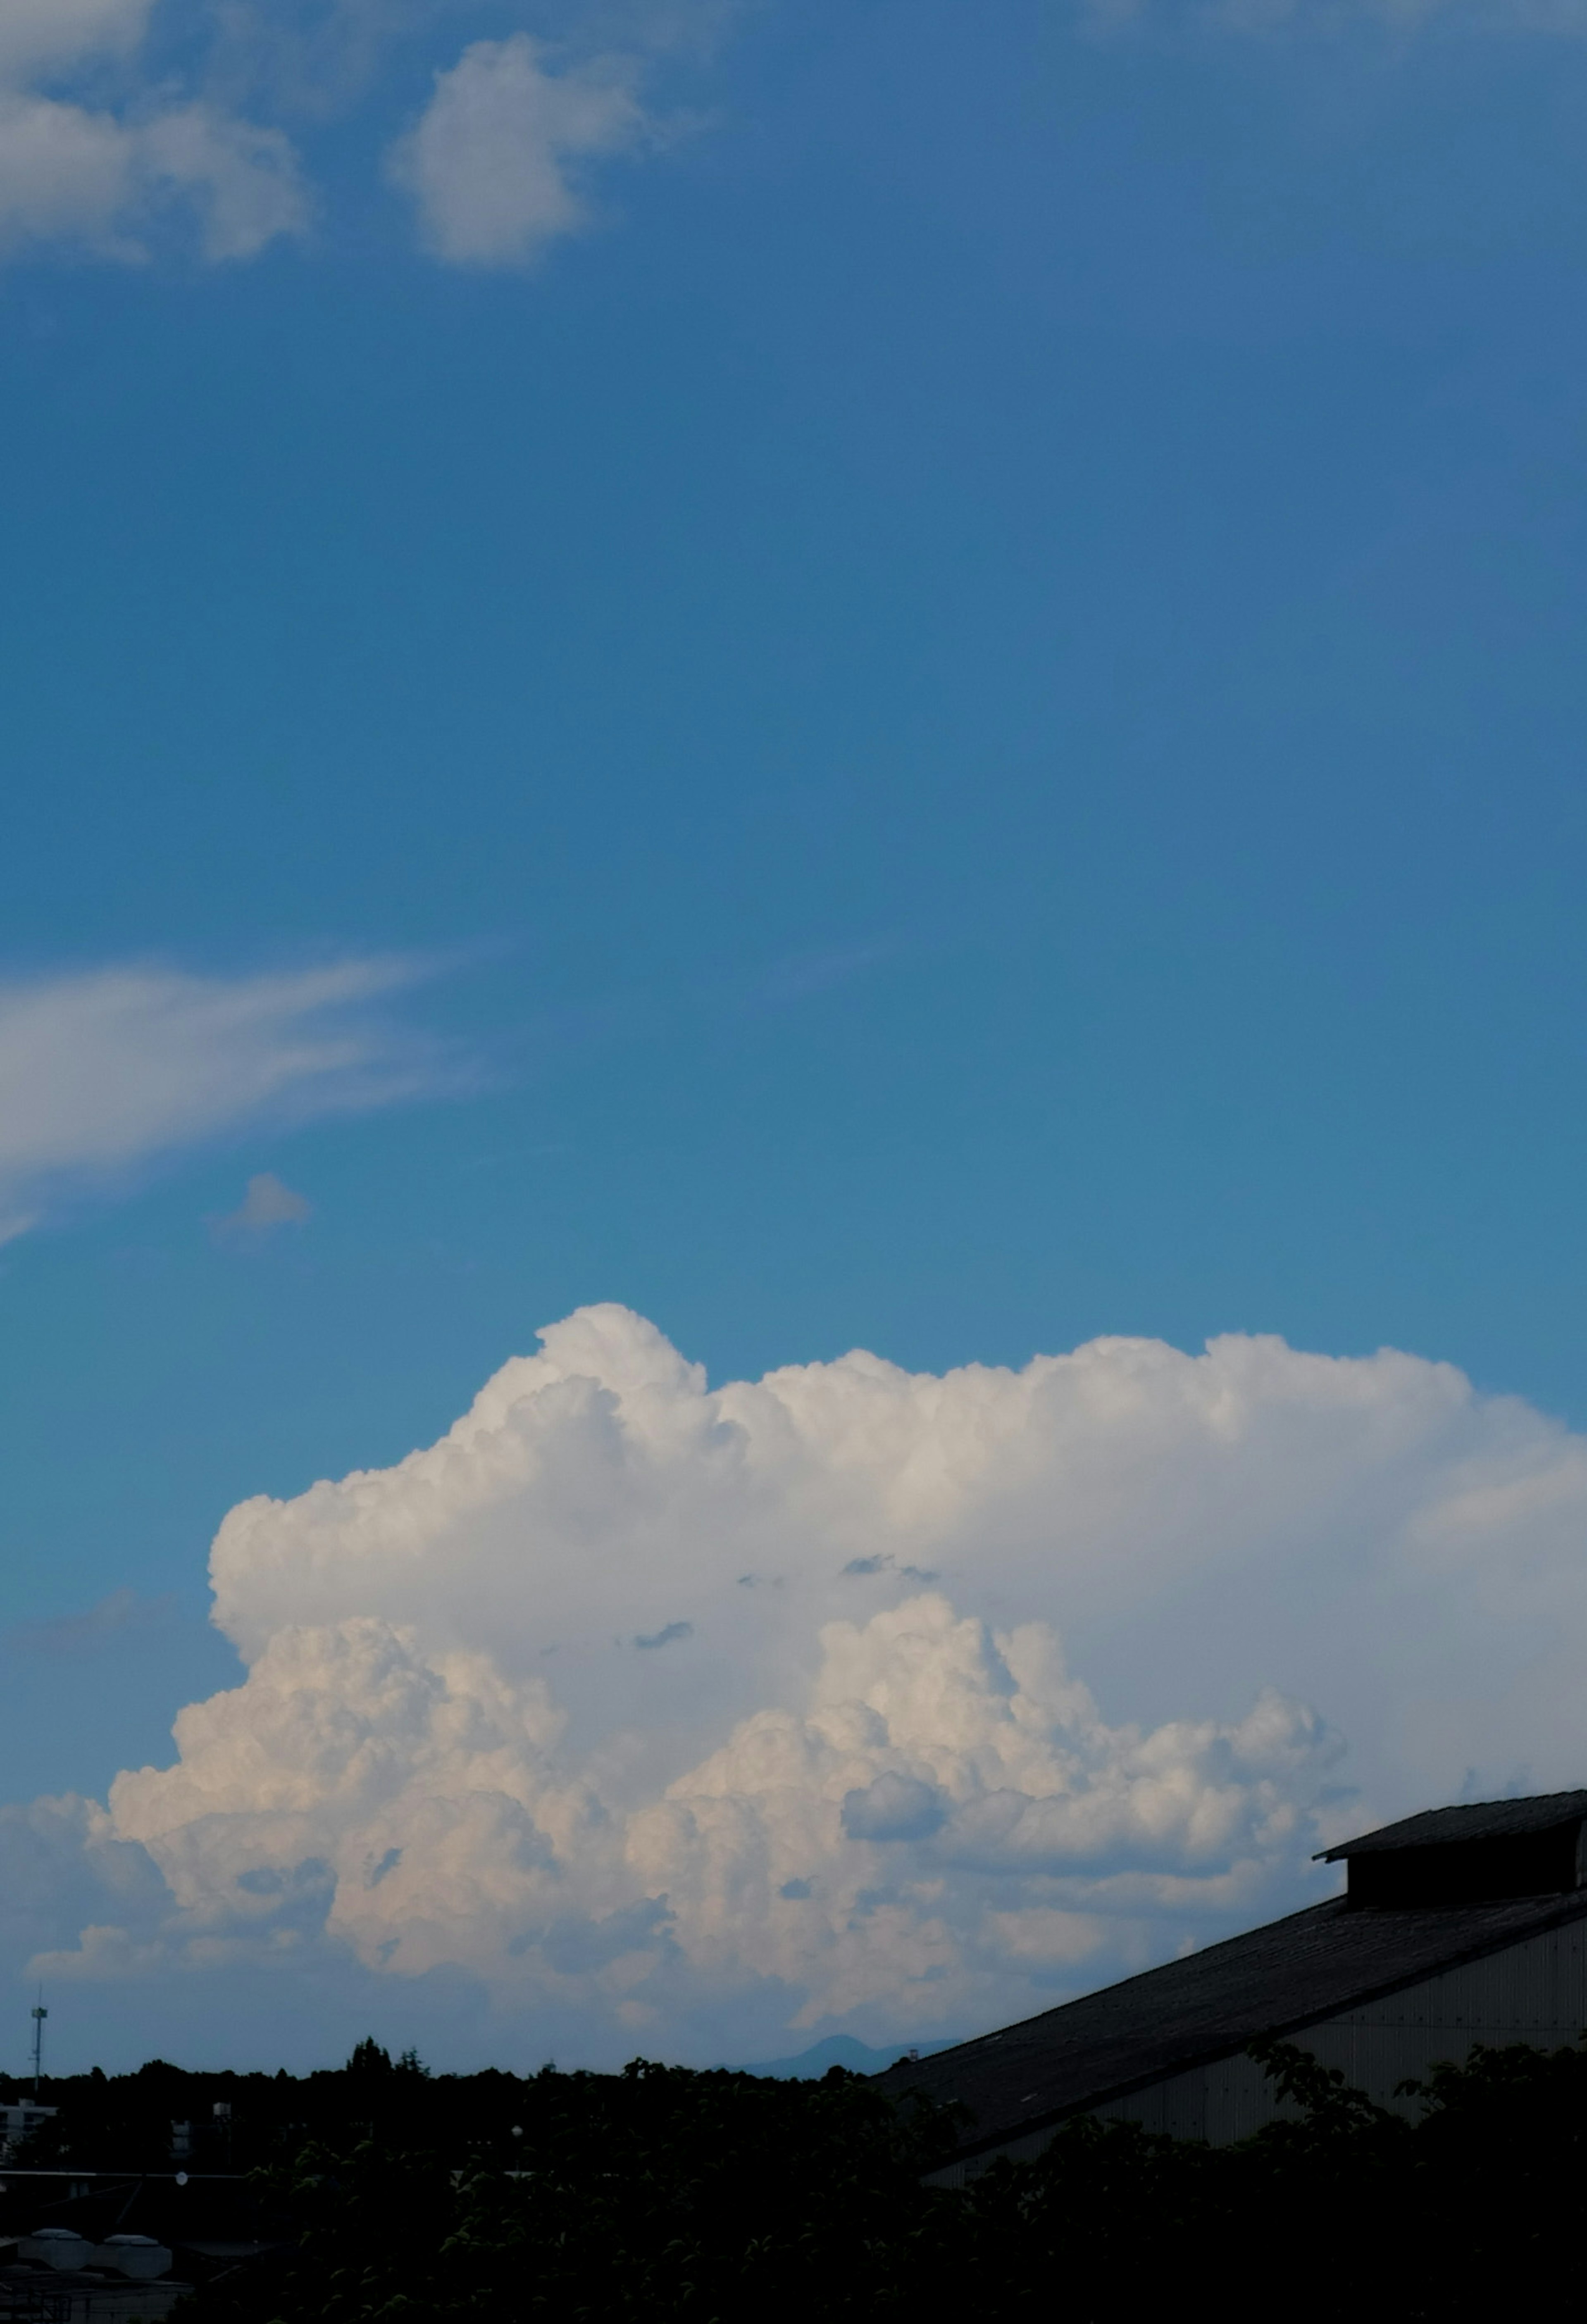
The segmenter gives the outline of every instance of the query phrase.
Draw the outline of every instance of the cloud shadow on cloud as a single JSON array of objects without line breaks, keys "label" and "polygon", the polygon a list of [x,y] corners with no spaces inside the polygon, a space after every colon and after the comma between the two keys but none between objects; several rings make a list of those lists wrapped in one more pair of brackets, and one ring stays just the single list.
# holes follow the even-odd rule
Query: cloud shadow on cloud
[{"label": "cloud shadow on cloud", "polygon": [[840,1816],[844,1831],[851,1839],[873,1841],[921,1840],[933,1837],[946,1821],[948,1812],[943,1797],[933,1784],[890,1769],[864,1787],[845,1794]]}]

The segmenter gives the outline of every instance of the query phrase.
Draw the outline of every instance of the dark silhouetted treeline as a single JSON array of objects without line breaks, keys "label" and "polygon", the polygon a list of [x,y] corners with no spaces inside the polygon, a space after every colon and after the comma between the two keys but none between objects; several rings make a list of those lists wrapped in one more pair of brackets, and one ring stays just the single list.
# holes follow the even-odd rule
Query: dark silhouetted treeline
[{"label": "dark silhouetted treeline", "polygon": [[1563,2292],[1573,2309],[1587,2215],[1587,2052],[1490,2051],[1431,2077],[1412,2122],[1381,2110],[1297,2051],[1273,2044],[1261,2054],[1297,2111],[1241,2145],[1214,2150],[1084,2120],[1067,2126],[1037,2163],[995,2165],[961,2192],[923,2183],[960,2135],[953,2120],[919,2106],[896,2107],[867,2081],[839,2070],[803,2084],[636,2063],[621,2074],[434,2076],[364,2043],[345,2070],[304,2078],[183,2075],[168,2067],[49,2086],[60,2116],[39,2140],[84,2164],[169,2168],[170,2126],[229,2104],[235,2162],[254,2172],[246,2193],[279,2248],[249,2266],[221,2271],[196,2295],[191,2324],[506,2324],[516,2319],[709,2324],[709,2319],[1061,2317],[1076,2324],[1143,2315],[1171,2301],[1306,2319],[1485,2317]]}]

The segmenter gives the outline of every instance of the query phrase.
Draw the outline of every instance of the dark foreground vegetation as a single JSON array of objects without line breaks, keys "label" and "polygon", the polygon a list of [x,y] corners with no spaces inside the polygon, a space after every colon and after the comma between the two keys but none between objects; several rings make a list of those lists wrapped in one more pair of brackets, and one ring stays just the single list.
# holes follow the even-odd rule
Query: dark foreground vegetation
[{"label": "dark foreground vegetation", "polygon": [[[1130,2319],[1174,2301],[1301,2319],[1486,2317],[1561,2290],[1574,2306],[1587,2214],[1587,2051],[1491,2051],[1431,2078],[1414,2123],[1383,2112],[1296,2051],[1271,2045],[1263,2059],[1299,2110],[1241,2145],[1217,2151],[1080,2121],[1034,2163],[994,2166],[961,2194],[922,2184],[958,2135],[953,2120],[925,2108],[894,2107],[866,2081],[835,2070],[820,2082],[790,2083],[635,2063],[621,2075],[438,2076],[364,2044],[345,2070],[305,2078],[183,2074],[164,2065],[47,2086],[60,2114],[7,2168],[4,2232],[30,2228],[47,2182],[20,2177],[19,2164],[171,2172],[172,2123],[190,2124],[192,2185],[159,2200],[231,2202],[233,2256],[212,2255],[183,2317],[194,2324],[504,2324],[517,2319],[670,2320],[911,2317]],[[239,2264],[235,2243],[244,2236],[275,2246]],[[202,2181],[229,2168],[249,2175],[241,2182]]]}]

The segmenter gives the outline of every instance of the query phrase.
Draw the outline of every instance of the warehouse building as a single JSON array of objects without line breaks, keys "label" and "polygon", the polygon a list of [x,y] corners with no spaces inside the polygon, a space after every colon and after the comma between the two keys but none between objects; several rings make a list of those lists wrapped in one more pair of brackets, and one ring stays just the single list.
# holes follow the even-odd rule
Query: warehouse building
[{"label": "warehouse building", "polygon": [[1080,2114],[1134,2122],[1174,2136],[1223,2144],[1248,2135],[1280,2111],[1270,2079],[1246,2052],[1251,2041],[1272,2034],[1306,2051],[1383,2105],[1412,2109],[1396,2087],[1441,2061],[1462,2061],[1475,2043],[1555,2048],[1575,2042],[1587,2027],[1587,1790],[1426,1812],[1325,1851],[1322,1859],[1347,1866],[1346,1894],[1004,2029],[919,2060],[905,2060],[878,2079],[890,2094],[915,2088],[972,2116],[958,2158],[938,2178],[959,2184],[999,2155],[1025,2159],[1040,2152],[1062,2123]]}]

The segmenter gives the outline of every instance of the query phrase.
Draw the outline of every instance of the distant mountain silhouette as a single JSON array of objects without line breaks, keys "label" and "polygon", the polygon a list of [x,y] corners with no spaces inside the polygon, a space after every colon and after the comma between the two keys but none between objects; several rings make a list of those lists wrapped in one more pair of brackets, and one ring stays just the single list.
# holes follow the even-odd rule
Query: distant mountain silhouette
[{"label": "distant mountain silhouette", "polygon": [[889,2047],[872,2048],[848,2035],[837,2034],[825,2039],[796,2056],[740,2067],[737,2070],[769,2078],[789,2079],[817,2079],[835,2064],[855,2073],[879,2073],[912,2052],[924,2057],[955,2045],[953,2039],[918,2043],[901,2043]]}]

